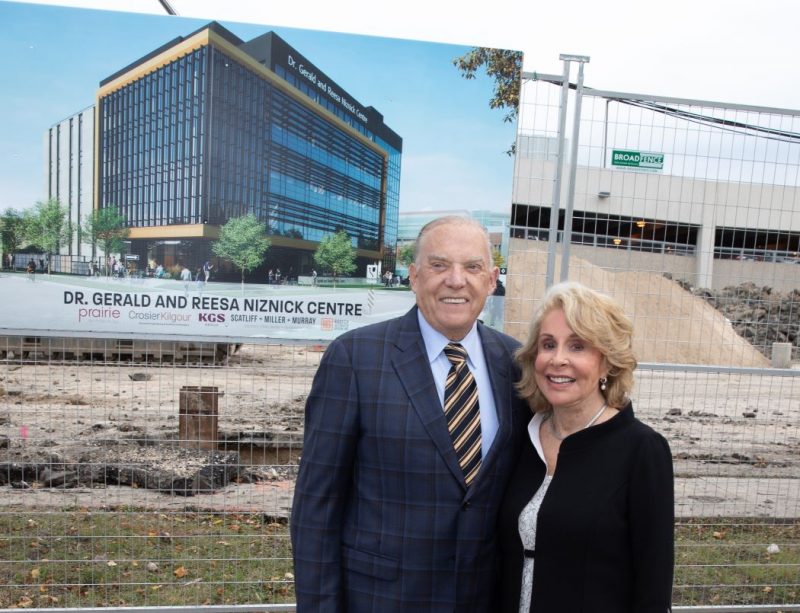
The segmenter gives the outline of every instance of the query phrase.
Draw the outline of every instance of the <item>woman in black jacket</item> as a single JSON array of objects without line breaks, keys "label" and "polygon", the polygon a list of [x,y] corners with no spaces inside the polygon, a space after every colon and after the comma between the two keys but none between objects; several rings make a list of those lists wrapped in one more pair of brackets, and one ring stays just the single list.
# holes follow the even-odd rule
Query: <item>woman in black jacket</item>
[{"label": "woman in black jacket", "polygon": [[673,475],[670,448],[662,436],[636,419],[629,398],[636,363],[632,350],[632,323],[618,304],[606,296],[577,283],[562,283],[549,289],[533,321],[529,338],[517,355],[523,373],[518,388],[535,413],[528,427],[529,440],[520,455],[501,510],[499,532],[502,564],[500,601],[503,611],[546,613],[663,613],[670,610],[673,569]]}]

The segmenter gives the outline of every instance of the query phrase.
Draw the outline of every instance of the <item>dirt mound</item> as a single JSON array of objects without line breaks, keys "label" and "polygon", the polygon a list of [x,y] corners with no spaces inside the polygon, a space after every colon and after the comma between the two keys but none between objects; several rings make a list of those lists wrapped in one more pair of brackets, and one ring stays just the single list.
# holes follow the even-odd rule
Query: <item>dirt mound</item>
[{"label": "dirt mound", "polygon": [[[700,364],[751,367],[769,367],[769,360],[734,330],[730,322],[707,302],[685,290],[677,283],[653,272],[624,271],[620,272],[608,271],[574,256],[570,261],[569,278],[612,296],[622,304],[626,312],[635,322],[634,342],[637,359],[642,362]],[[505,331],[522,341],[526,338],[531,317],[545,290],[545,273],[547,265],[547,253],[539,251],[518,251],[510,253],[507,284],[505,322]],[[556,262],[556,277],[560,269],[560,257]]]}]

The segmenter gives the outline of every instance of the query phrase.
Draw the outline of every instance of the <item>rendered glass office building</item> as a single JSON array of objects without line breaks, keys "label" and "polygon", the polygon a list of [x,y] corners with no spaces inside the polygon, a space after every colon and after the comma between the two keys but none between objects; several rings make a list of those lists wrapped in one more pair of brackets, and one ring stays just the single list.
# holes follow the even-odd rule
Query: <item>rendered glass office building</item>
[{"label": "rendered glass office building", "polygon": [[360,269],[379,260],[392,266],[397,232],[402,139],[384,123],[381,113],[360,103],[272,31],[246,43],[214,21],[194,33],[172,41],[101,82],[97,103],[97,207],[118,206],[130,225],[131,252],[166,265],[182,260],[192,266],[210,256],[210,245],[226,220],[252,212],[266,224],[272,243],[265,266],[293,267],[295,275],[310,272],[314,250],[323,236],[344,228],[358,251]]}]

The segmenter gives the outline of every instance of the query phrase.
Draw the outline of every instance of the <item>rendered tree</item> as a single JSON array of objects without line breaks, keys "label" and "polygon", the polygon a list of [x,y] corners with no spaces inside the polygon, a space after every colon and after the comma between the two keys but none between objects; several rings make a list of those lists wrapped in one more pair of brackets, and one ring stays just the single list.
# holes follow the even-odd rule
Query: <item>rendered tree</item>
[{"label": "rendered tree", "polygon": [[493,247],[492,250],[492,255],[493,265],[499,268],[505,267],[506,260],[502,254],[497,248]]},{"label": "rendered tree", "polygon": [[84,218],[83,230],[90,238],[92,249],[92,259],[96,256],[97,243],[100,243],[102,251],[106,257],[111,253],[121,251],[123,247],[123,241],[128,237],[130,230],[125,227],[125,219],[114,206],[93,211]]},{"label": "rendered tree", "polygon": [[314,255],[315,262],[324,270],[330,270],[333,276],[335,288],[337,276],[346,275],[352,273],[356,268],[355,260],[356,254],[355,250],[352,246],[349,235],[343,230],[341,230],[332,235],[328,235],[323,238]]},{"label": "rendered tree", "polygon": [[13,209],[9,208],[0,217],[0,241],[5,254],[14,254],[22,246],[25,241],[25,227],[23,215],[19,212]]},{"label": "rendered tree", "polygon": [[272,244],[266,235],[266,227],[252,213],[241,217],[232,218],[221,227],[219,239],[212,244],[212,252],[219,257],[229,261],[241,270],[241,277],[242,291],[244,288],[244,279],[246,272],[254,269],[263,263],[265,254]]},{"label": "rendered tree", "polygon": [[25,235],[28,241],[42,248],[47,253],[48,271],[50,272],[51,256],[59,251],[61,244],[70,242],[72,235],[72,230],[68,220],[67,209],[61,205],[57,199],[50,199],[43,202],[37,202],[32,212],[27,210],[24,216]]},{"label": "rendered tree", "polygon": [[[508,109],[502,121],[507,122],[513,122],[518,117],[523,53],[516,51],[482,47],[476,47],[464,55],[454,59],[453,63],[466,79],[475,79],[479,68],[484,67],[487,75],[495,80],[494,96],[489,101],[490,108]],[[506,154],[513,155],[515,151],[515,143]]]},{"label": "rendered tree", "polygon": [[398,249],[397,259],[403,266],[408,267],[414,262],[415,255],[414,250],[414,246],[413,242],[408,244],[404,245]]}]

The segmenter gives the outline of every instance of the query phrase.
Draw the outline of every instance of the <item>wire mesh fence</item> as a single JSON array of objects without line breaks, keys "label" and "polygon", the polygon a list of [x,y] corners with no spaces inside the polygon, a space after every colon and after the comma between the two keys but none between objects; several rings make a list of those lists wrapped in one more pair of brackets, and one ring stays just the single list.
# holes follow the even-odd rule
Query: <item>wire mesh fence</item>
[{"label": "wire mesh fence", "polygon": [[[288,527],[293,481],[301,451],[303,402],[324,346],[315,343],[230,345],[224,359],[174,359],[157,350],[158,341],[147,341],[147,350],[161,358],[137,360],[71,356],[64,349],[73,339],[41,339],[26,352],[6,336],[0,362],[3,450],[0,505],[0,607],[200,607],[236,610],[294,603]],[[644,365],[638,372],[634,400],[638,417],[668,436],[674,454],[676,475],[676,607],[797,603],[800,586],[800,541],[798,459],[800,438],[800,378],[784,370]],[[198,344],[198,354],[217,356],[219,347]]]},{"label": "wire mesh fence", "polygon": [[752,107],[564,87],[561,76],[533,75],[523,88],[511,227],[505,321],[505,331],[521,338],[548,281],[576,280],[617,297],[634,321],[636,355],[640,361],[633,398],[636,415],[667,436],[673,452],[676,477],[676,570],[674,592],[675,610],[696,608],[790,610],[800,609],[800,435],[800,371],[798,367],[800,289],[800,111]]},{"label": "wire mesh fence", "polygon": [[800,541],[798,459],[800,392],[800,377],[739,369],[727,370],[700,368],[690,371],[683,366],[676,370],[643,370],[638,373],[635,397],[637,413],[668,438],[673,454],[676,479],[676,577],[673,602],[680,605],[765,604],[797,604],[800,584]]},{"label": "wire mesh fence", "polygon": [[[664,434],[672,446],[676,475],[676,541],[675,610],[800,610],[800,372],[797,368],[799,286],[798,112],[587,92],[579,120],[569,124],[565,142],[578,144],[574,179],[558,189],[573,192],[573,206],[551,225],[558,143],[559,85],[542,80],[526,84],[521,112],[505,304],[505,330],[522,340],[531,314],[546,285],[548,267],[617,297],[634,320],[638,368],[633,399],[637,416]],[[295,599],[288,529],[294,478],[302,449],[303,405],[325,343],[226,340],[210,343],[167,340],[47,337],[28,333],[0,338],[0,608],[40,607],[74,609],[95,607],[200,610],[290,610]],[[640,161],[660,168],[631,168],[636,153]]]},{"label": "wire mesh fence", "polygon": [[0,351],[3,461],[0,479],[4,491],[0,504],[2,529],[0,606],[55,606],[81,609],[98,606],[171,606],[293,602],[288,520],[294,476],[301,447],[303,401],[323,348],[317,344],[245,345],[195,344],[190,348],[174,342],[138,341],[133,353],[121,353],[117,341],[86,340],[79,351],[76,339],[5,337]]}]

